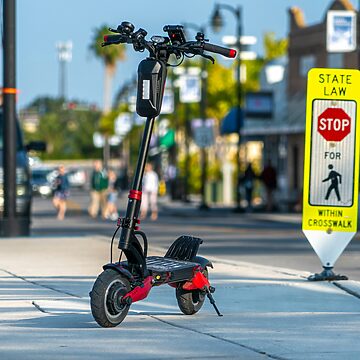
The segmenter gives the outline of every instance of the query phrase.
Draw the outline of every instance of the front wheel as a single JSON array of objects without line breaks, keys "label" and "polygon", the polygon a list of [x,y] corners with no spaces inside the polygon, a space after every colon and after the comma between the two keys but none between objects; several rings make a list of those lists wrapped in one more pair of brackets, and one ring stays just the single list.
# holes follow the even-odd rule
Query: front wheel
[{"label": "front wheel", "polygon": [[[176,288],[176,296],[179,308],[186,315],[192,315],[196,313],[200,310],[204,303],[206,294],[203,290],[185,290],[181,288]],[[206,278],[208,278],[208,272],[206,268],[203,273]]]},{"label": "front wheel", "polygon": [[92,315],[98,324],[103,327],[114,327],[120,324],[124,319],[129,311],[130,305],[121,302],[123,296],[131,290],[129,281],[119,273],[112,269],[106,269],[99,275],[94,284],[90,294]]}]

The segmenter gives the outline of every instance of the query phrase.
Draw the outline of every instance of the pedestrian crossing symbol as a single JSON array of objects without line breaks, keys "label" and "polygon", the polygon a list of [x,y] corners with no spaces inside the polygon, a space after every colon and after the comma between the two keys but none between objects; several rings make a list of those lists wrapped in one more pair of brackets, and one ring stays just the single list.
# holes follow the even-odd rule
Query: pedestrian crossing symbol
[{"label": "pedestrian crossing symbol", "polygon": [[339,191],[339,186],[341,183],[341,175],[337,172],[333,170],[333,165],[330,164],[328,167],[330,171],[330,172],[327,178],[322,180],[322,182],[325,182],[330,181],[330,185],[327,191],[325,198],[325,200],[329,200],[332,191],[334,190],[338,201],[340,203],[341,199]]}]

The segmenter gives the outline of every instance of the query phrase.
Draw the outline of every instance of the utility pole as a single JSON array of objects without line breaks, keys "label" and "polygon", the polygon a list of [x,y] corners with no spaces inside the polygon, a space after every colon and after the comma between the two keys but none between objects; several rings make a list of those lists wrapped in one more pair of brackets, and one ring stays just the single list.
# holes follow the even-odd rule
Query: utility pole
[{"label": "utility pole", "polygon": [[[201,62],[201,90],[200,113],[200,117],[202,121],[202,125],[205,126],[206,117],[207,97],[207,68],[206,59],[202,57]],[[207,170],[208,166],[207,159],[207,152],[205,147],[202,147],[201,150],[201,198],[200,210],[207,210],[210,208],[206,202],[206,190]],[[204,29],[200,29],[201,33],[204,34]]]},{"label": "utility pole", "polygon": [[58,52],[59,68],[59,97],[65,101],[66,100],[67,90],[67,83],[66,64],[72,60],[72,44],[71,40],[66,42],[60,42],[56,43],[56,47]]},{"label": "utility pole", "polygon": [[[189,182],[190,182],[190,148],[191,127],[190,122],[190,107],[189,103],[185,103],[185,163],[184,165],[185,169],[184,188],[183,201],[186,202],[190,202],[189,196],[190,190]],[[186,62],[185,66],[186,72],[187,70],[187,64]]]},{"label": "utility pole", "polygon": [[194,96],[188,96],[188,85],[186,85],[188,77],[197,77],[198,73],[197,68],[189,67],[187,62],[185,62],[184,69],[180,68],[177,72],[181,77],[183,83],[180,88],[180,102],[184,104],[185,109],[184,113],[185,127],[185,172],[184,194],[183,201],[188,202],[190,201],[189,196],[190,188],[189,190],[190,164],[190,154],[189,147],[190,149],[191,129],[191,121],[190,123],[191,112],[190,103],[192,103],[200,101],[200,94],[197,94],[194,99]]},{"label": "utility pole", "polygon": [[[4,177],[4,220],[3,218],[4,229],[3,234],[7,237],[19,236],[20,220],[16,216],[16,135],[16,96],[17,92],[16,85],[16,60],[15,56],[16,22],[16,5],[15,0],[4,0],[3,5],[3,51],[4,55],[3,70],[3,98],[4,120],[4,142],[3,155]],[[30,226],[28,220],[26,225]]]},{"label": "utility pole", "polygon": [[230,12],[235,16],[236,20],[236,46],[238,53],[236,64],[236,118],[238,137],[237,152],[236,157],[237,177],[236,200],[236,208],[234,209],[237,213],[242,211],[240,204],[241,202],[241,195],[239,190],[241,177],[241,168],[240,153],[241,147],[242,111],[241,107],[242,103],[242,96],[241,73],[241,58],[242,44],[241,40],[242,34],[242,7],[240,6],[235,7],[225,4],[216,4],[212,18],[212,21],[211,21],[214,31],[219,31],[223,25],[223,20],[220,12],[221,8]]},{"label": "utility pole", "polygon": [[[200,110],[200,117],[202,121],[202,124],[204,127],[206,119],[207,97],[207,61],[204,57],[201,60],[201,87]],[[210,208],[206,202],[206,191],[207,169],[207,152],[205,147],[202,147],[200,155],[201,169],[201,202],[199,208],[201,210],[207,210]],[[197,31],[197,36],[204,37],[205,29],[205,25],[201,26],[191,23],[185,22],[184,24],[185,28],[191,28]]]}]

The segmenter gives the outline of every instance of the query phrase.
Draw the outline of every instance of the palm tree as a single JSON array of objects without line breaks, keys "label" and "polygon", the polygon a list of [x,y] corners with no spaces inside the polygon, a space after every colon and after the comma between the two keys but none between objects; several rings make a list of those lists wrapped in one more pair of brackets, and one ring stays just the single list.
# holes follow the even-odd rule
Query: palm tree
[{"label": "palm tree", "polygon": [[[115,74],[117,62],[125,59],[125,46],[124,44],[102,47],[101,45],[105,34],[106,36],[109,32],[108,28],[105,24],[94,30],[92,42],[90,45],[90,49],[95,56],[103,61],[105,67],[104,80],[104,94],[103,111],[103,115],[105,115],[111,111],[111,99],[112,81]],[[107,163],[109,158],[109,149],[108,138],[109,134],[104,134],[105,139],[104,152],[104,166],[107,167]]]}]

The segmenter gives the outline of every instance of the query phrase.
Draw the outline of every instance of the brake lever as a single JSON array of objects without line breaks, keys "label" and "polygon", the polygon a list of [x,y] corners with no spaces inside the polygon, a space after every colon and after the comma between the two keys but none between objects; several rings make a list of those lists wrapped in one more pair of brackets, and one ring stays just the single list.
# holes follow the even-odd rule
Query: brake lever
[{"label": "brake lever", "polygon": [[211,61],[213,65],[215,63],[215,59],[211,56],[207,54],[204,54],[204,50],[202,45],[204,41],[208,41],[205,39],[201,41],[192,42],[188,45],[192,45],[192,52],[194,55],[198,55],[203,57],[206,59]]},{"label": "brake lever", "polygon": [[118,33],[119,34],[120,33],[117,29],[109,28],[108,29],[109,31],[114,33]]},{"label": "brake lever", "polygon": [[215,62],[215,60],[212,56],[205,54],[204,55],[203,53],[199,55],[207,59],[208,61],[209,59],[212,63],[213,65]]}]

